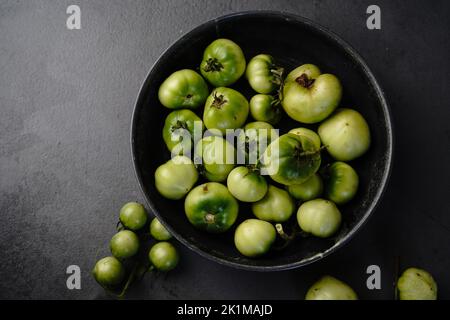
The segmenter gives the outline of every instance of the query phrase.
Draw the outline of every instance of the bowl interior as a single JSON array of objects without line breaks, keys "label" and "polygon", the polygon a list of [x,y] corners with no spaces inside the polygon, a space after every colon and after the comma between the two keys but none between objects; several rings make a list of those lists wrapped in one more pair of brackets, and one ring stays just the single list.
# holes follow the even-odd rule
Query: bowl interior
[{"label": "bowl interior", "polygon": [[[318,259],[337,248],[357,230],[373,210],[383,191],[389,172],[391,157],[391,143],[392,139],[389,113],[381,92],[369,70],[351,48],[333,35],[299,17],[277,13],[263,12],[255,12],[231,15],[203,24],[184,36],[166,51],[155,64],[145,81],[138,98],[133,118],[132,133],[132,146],[135,168],[142,189],[149,204],[155,213],[175,236],[179,240],[202,255],[222,263],[248,269],[259,270],[277,270],[297,267]],[[339,77],[343,85],[344,91],[341,106],[357,109],[365,118],[371,127],[372,143],[370,150],[362,157],[350,163],[357,171],[360,177],[360,186],[357,196],[348,204],[340,208],[343,215],[343,224],[337,235],[330,239],[306,238],[299,238],[284,250],[275,250],[262,258],[254,259],[245,258],[235,249],[233,241],[234,229],[242,220],[253,217],[250,206],[240,203],[239,219],[230,231],[221,235],[213,235],[197,230],[190,224],[185,216],[183,207],[184,201],[171,201],[160,196],[154,186],[154,173],[157,167],[168,160],[170,155],[162,139],[162,130],[165,117],[172,111],[160,105],[157,94],[160,84],[174,71],[186,68],[197,70],[204,50],[208,44],[218,38],[229,38],[241,46],[247,60],[259,53],[267,53],[273,56],[287,72],[304,63],[312,63],[318,65],[324,73],[332,73]],[[241,78],[233,87],[250,99],[254,93],[245,79]],[[289,119],[285,114],[278,127],[282,133],[299,126],[306,126]],[[201,118],[202,108],[196,112]],[[325,153],[324,162],[330,161]],[[317,125],[307,126],[316,130]],[[294,214],[291,223],[296,223]]]}]

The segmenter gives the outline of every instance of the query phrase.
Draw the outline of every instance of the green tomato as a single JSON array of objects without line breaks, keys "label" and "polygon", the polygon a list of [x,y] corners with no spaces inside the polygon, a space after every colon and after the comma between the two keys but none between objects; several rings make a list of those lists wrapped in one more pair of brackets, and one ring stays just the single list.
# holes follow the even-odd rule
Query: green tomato
[{"label": "green tomato", "polygon": [[403,272],[397,283],[397,288],[399,292],[399,296],[400,300],[437,300],[437,285],[431,274],[424,270],[416,268],[409,268]]},{"label": "green tomato", "polygon": [[165,241],[171,239],[172,237],[168,230],[165,228],[157,218],[154,218],[151,223],[150,226],[150,233],[153,238],[159,241]]},{"label": "green tomato", "polygon": [[358,190],[359,180],[358,174],[356,172],[351,166],[343,162],[338,162],[333,163],[327,170],[328,176],[326,187],[326,197],[334,202],[339,205],[345,204],[353,198]]},{"label": "green tomato", "polygon": [[247,67],[246,72],[246,76],[248,80],[251,87],[257,92],[263,94],[268,94],[273,92],[280,87],[281,83],[281,76],[283,69],[276,66],[274,62],[274,58],[267,54],[259,54],[251,59]]},{"label": "green tomato", "polygon": [[190,110],[184,109],[182,110],[177,110],[170,113],[166,118],[163,130],[163,138],[169,150],[170,151],[177,155],[184,154],[184,155],[189,154],[192,148],[194,139],[196,133],[201,136],[204,129],[203,121],[193,112]]},{"label": "green tomato", "polygon": [[331,236],[339,229],[341,222],[341,213],[333,202],[322,199],[314,199],[316,200],[311,200],[304,203],[299,207],[297,214],[297,220],[300,227],[303,231],[310,233],[317,237],[326,238]]},{"label": "green tomato", "polygon": [[186,215],[191,224],[198,228],[211,233],[221,233],[226,231],[233,225],[237,218],[239,206],[237,201],[224,185],[214,182],[210,182],[202,185],[198,186],[191,191],[186,198],[184,206]]},{"label": "green tomato", "polygon": [[92,271],[92,273],[96,281],[102,286],[110,288],[119,285],[123,281],[125,274],[125,270],[121,262],[116,258],[111,256],[100,259],[97,263]]},{"label": "green tomato", "polygon": [[205,50],[203,55],[203,59],[200,65],[200,70],[203,76],[215,87],[228,86],[235,82],[245,73],[246,63],[244,55],[240,47],[232,41],[227,39],[217,39],[210,44]]},{"label": "green tomato", "polygon": [[293,200],[288,193],[284,190],[271,185],[270,185],[266,194],[261,200],[252,204],[252,211],[257,218],[263,220],[271,222],[283,222],[287,221],[295,210],[295,204]]},{"label": "green tomato", "polygon": [[324,276],[319,280],[311,286],[306,295],[305,300],[358,300],[357,296],[353,289],[345,283],[333,277],[329,276]]},{"label": "green tomato", "polygon": [[328,119],[321,124],[317,130],[322,142],[326,147],[331,156],[340,161],[349,161],[359,157],[367,151],[370,145],[371,139],[370,131],[367,123],[360,113],[352,109],[340,108]]},{"label": "green tomato", "polygon": [[207,99],[205,105],[203,116],[203,120],[206,128],[210,130],[215,129],[219,130],[223,135],[226,133],[226,129],[236,129],[242,127],[246,121],[249,111],[248,100],[240,93],[233,89],[222,87],[220,87],[215,89]]},{"label": "green tomato", "polygon": [[155,185],[160,194],[169,199],[176,200],[183,198],[185,196],[198,180],[198,173],[192,161],[187,156],[177,156],[157,168],[155,172]]},{"label": "green tomato", "polygon": [[319,149],[321,146],[321,141],[319,136],[317,133],[310,129],[301,127],[302,128],[296,128],[289,131],[289,133],[290,133],[298,135],[303,135],[309,138],[314,144],[317,149]]},{"label": "green tomato", "polygon": [[320,151],[309,138],[305,136],[289,133],[281,136],[267,147],[263,154],[261,166],[263,174],[269,174],[274,181],[286,185],[301,184],[310,178],[319,169],[321,161]]},{"label": "green tomato", "polygon": [[157,270],[165,272],[174,269],[177,265],[179,261],[179,255],[176,249],[173,245],[168,242],[159,242],[152,246],[149,252],[149,259],[152,264]]},{"label": "green tomato", "polygon": [[119,259],[125,259],[129,258],[133,256],[138,252],[139,246],[139,239],[137,235],[133,232],[129,230],[122,230],[113,236],[110,242],[110,249],[113,256]]},{"label": "green tomato", "polygon": [[262,121],[267,122],[273,125],[277,124],[281,118],[281,110],[278,102],[276,98],[270,95],[262,94],[257,94],[251,98],[249,103],[250,111],[253,118],[258,121]]},{"label": "green tomato", "polygon": [[201,164],[201,168],[200,172],[210,181],[218,182],[225,181],[229,173],[234,167],[236,152],[235,147],[226,140],[218,136],[209,136],[200,140],[197,144],[195,150],[196,157]]},{"label": "green tomato", "polygon": [[342,93],[342,87],[338,78],[331,74],[322,74],[317,66],[309,64],[305,64],[297,68],[290,72],[285,80],[285,84],[283,88],[283,94],[282,105],[287,114],[294,120],[304,123],[316,123],[321,121],[328,117],[335,109],[338,105],[341,99]]},{"label": "green tomato", "polygon": [[264,254],[269,251],[276,238],[276,231],[273,225],[268,222],[256,219],[248,219],[241,223],[236,229],[234,239],[235,245],[240,253],[248,257],[256,257]]},{"label": "green tomato", "polygon": [[242,166],[233,169],[228,176],[227,181],[227,186],[232,195],[237,199],[244,202],[254,202],[262,199],[266,193],[268,188],[265,178],[261,176],[258,172],[250,170],[249,168]]},{"label": "green tomato", "polygon": [[195,71],[188,69],[184,69],[172,73],[161,85],[158,92],[158,96],[161,103],[164,106],[171,109],[180,109],[185,108],[194,109],[204,104],[205,101],[209,93],[208,87],[204,79]]},{"label": "green tomato", "polygon": [[254,122],[251,122],[245,125],[244,129],[239,133],[238,137],[238,141],[239,151],[245,153],[246,163],[250,165],[257,165],[261,154],[262,154],[270,143],[278,138],[278,131],[273,128],[273,126],[266,122],[258,121]]},{"label": "green tomato", "polygon": [[301,184],[287,186],[288,191],[291,196],[298,200],[304,201],[308,201],[320,197],[323,191],[323,183],[321,177],[316,173],[307,180]]},{"label": "green tomato", "polygon": [[135,202],[129,202],[124,205],[121,209],[119,219],[123,226],[131,230],[135,231],[140,229],[146,224],[147,220],[147,213],[143,205]]}]

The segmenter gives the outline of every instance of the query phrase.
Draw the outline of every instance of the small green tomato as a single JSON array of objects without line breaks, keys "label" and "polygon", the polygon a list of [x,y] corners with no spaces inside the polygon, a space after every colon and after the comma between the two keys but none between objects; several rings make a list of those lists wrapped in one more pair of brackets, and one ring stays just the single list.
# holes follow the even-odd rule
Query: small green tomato
[{"label": "small green tomato", "polygon": [[171,109],[177,109],[188,108],[193,109],[203,105],[209,93],[208,87],[204,79],[195,71],[188,69],[173,72],[161,85],[158,92],[158,96],[161,103],[164,106]]},{"label": "small green tomato", "polygon": [[416,268],[409,268],[403,272],[397,283],[397,288],[399,292],[399,296],[400,300],[437,300],[437,285],[433,278],[431,274],[424,270]]},{"label": "small green tomato", "polygon": [[153,266],[158,270],[166,272],[171,270],[175,268],[179,261],[179,257],[178,253],[176,249],[173,245],[168,242],[159,242],[152,247],[149,252],[149,259]]},{"label": "small green tomato", "polygon": [[314,199],[316,200],[311,200],[304,203],[299,207],[297,214],[297,220],[300,227],[303,231],[310,233],[317,237],[326,238],[332,236],[338,229],[341,223],[341,214],[340,212],[334,203],[328,200],[320,199]]},{"label": "small green tomato", "polygon": [[172,237],[168,230],[165,228],[157,218],[154,218],[151,223],[150,226],[150,233],[154,239],[161,241],[165,241],[171,239]]},{"label": "small green tomato", "polygon": [[133,256],[138,252],[139,246],[139,239],[137,235],[133,232],[129,230],[122,230],[113,236],[110,242],[110,246],[111,252],[113,256],[119,259],[125,259],[129,258]]},{"label": "small green tomato", "polygon": [[358,298],[356,294],[352,288],[345,283],[333,277],[329,276],[324,276],[319,280],[311,286],[306,295],[305,300],[357,300]]},{"label": "small green tomato", "polygon": [[280,85],[282,81],[281,76],[283,69],[275,65],[275,62],[273,57],[267,54],[259,54],[251,59],[247,67],[246,72],[246,76],[248,80],[251,87],[257,92],[263,94],[267,94],[271,93],[277,89]]},{"label": "small green tomato", "polygon": [[205,50],[203,56],[200,66],[200,70],[202,74],[214,87],[229,86],[235,82],[244,74],[246,67],[246,63],[244,55],[241,48],[234,42],[228,39],[217,39],[210,44]]},{"label": "small green tomato", "polygon": [[298,184],[287,186],[288,191],[291,196],[298,200],[304,201],[308,201],[320,197],[323,191],[323,183],[321,177],[316,173],[306,181],[301,184]]},{"label": "small green tomato", "polygon": [[259,219],[272,222],[284,222],[288,220],[291,216],[295,210],[295,204],[293,200],[288,193],[284,190],[276,187],[272,185],[270,185],[266,194],[261,200],[252,204],[252,210],[255,216]]},{"label": "small green tomato", "polygon": [[365,153],[369,148],[371,140],[370,130],[366,121],[360,113],[352,109],[340,108],[329,118],[324,121],[318,128],[318,133],[322,142],[331,156],[337,160],[344,161],[349,161],[359,157]]},{"label": "small green tomato", "polygon": [[331,74],[322,74],[317,66],[310,64],[305,64],[295,69],[289,73],[285,80],[283,88],[283,96],[282,105],[287,114],[294,120],[304,123],[316,123],[321,121],[328,117],[335,109],[338,106],[342,96],[342,87],[338,78]]},{"label": "small green tomato", "polygon": [[227,179],[227,186],[232,195],[237,199],[244,202],[253,202],[258,201],[262,199],[266,193],[268,188],[265,178],[255,171],[250,170],[249,168],[242,166],[241,167],[237,167],[230,172]]},{"label": "small green tomato", "polygon": [[135,202],[129,202],[124,205],[121,209],[119,218],[123,226],[128,229],[136,231],[142,228],[146,224],[147,220],[147,213],[143,205]]},{"label": "small green tomato", "polygon": [[234,239],[236,247],[240,253],[248,257],[256,257],[265,254],[270,249],[276,238],[276,231],[273,225],[268,222],[256,219],[249,219],[242,222],[236,229]]},{"label": "small green tomato", "polygon": [[282,113],[281,112],[281,108],[275,97],[271,95],[261,94],[257,94],[250,99],[249,104],[251,116],[258,121],[262,121],[267,122],[273,125],[277,124],[280,121]]},{"label": "small green tomato", "polygon": [[177,156],[158,167],[155,173],[155,185],[160,194],[169,199],[176,200],[183,198],[189,191],[191,189],[198,179],[198,173],[192,161],[187,156]]},{"label": "small green tomato", "polygon": [[185,212],[189,222],[197,228],[212,233],[221,233],[226,231],[233,225],[237,218],[239,209],[239,206],[237,201],[225,186],[216,182],[209,182],[196,187],[188,194],[185,200]]},{"label": "small green tomato", "polygon": [[97,262],[92,272],[95,279],[101,286],[108,287],[113,287],[119,285],[123,280],[125,275],[125,271],[123,266],[121,262],[116,258],[112,256],[110,256],[101,259]]},{"label": "small green tomato", "polygon": [[326,185],[326,197],[334,202],[339,205],[345,204],[353,198],[358,190],[359,180],[358,174],[356,172],[351,166],[343,162],[335,162],[329,167],[328,172],[328,177]]}]

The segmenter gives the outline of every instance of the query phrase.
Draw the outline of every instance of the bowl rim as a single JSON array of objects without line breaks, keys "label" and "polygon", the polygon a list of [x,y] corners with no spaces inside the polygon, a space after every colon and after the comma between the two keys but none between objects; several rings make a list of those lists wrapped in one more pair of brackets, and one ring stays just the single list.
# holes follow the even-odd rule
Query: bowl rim
[{"label": "bowl rim", "polygon": [[[253,271],[280,271],[293,269],[308,265],[324,258],[342,248],[362,227],[375,210],[385,192],[392,168],[393,162],[393,152],[394,136],[391,112],[383,90],[365,61],[361,56],[354,48],[335,33],[315,22],[299,15],[282,11],[266,10],[251,10],[227,14],[204,22],[190,30],[174,41],[162,52],[150,68],[141,84],[139,92],[135,101],[131,119],[130,142],[134,172],[141,191],[148,206],[152,212],[176,239],[188,248],[206,258],[220,264],[239,269]],[[145,191],[139,167],[136,159],[135,138],[138,109],[146,95],[145,88],[148,80],[152,74],[155,67],[166,54],[171,51],[174,45],[180,41],[201,29],[214,25],[222,21],[230,20],[242,16],[258,16],[265,17],[270,16],[289,20],[293,20],[305,25],[309,28],[314,30],[338,45],[361,67],[363,72],[371,84],[381,104],[383,114],[386,123],[387,137],[386,163],[379,187],[369,207],[358,223],[343,237],[332,246],[324,251],[298,261],[283,264],[268,266],[249,265],[221,258],[203,250],[187,240],[170,226],[164,220]]]}]

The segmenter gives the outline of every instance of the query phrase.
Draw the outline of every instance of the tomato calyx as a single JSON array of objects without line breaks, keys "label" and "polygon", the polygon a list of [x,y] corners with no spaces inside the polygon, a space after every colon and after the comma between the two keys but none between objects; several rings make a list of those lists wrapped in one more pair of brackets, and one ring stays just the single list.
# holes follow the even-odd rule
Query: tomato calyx
[{"label": "tomato calyx", "polygon": [[171,127],[171,131],[173,132],[178,129],[186,129],[186,130],[188,129],[187,124],[185,121],[177,120],[175,124]]},{"label": "tomato calyx", "polygon": [[212,213],[207,213],[204,218],[206,223],[210,225],[210,224],[214,224],[216,219],[215,220],[215,215]]},{"label": "tomato calyx", "polygon": [[219,62],[217,58],[208,58],[210,59],[206,60],[206,64],[203,69],[206,72],[217,72],[224,68],[222,64]]},{"label": "tomato calyx", "polygon": [[218,95],[217,96],[217,92],[215,92],[213,96],[214,98],[213,103],[212,101],[211,107],[214,107],[218,109],[221,109],[222,107],[227,101],[222,94]]},{"label": "tomato calyx", "polygon": [[302,86],[303,87],[309,89],[314,84],[315,80],[316,79],[311,79],[307,76],[308,75],[304,73],[295,79],[295,82]]}]

